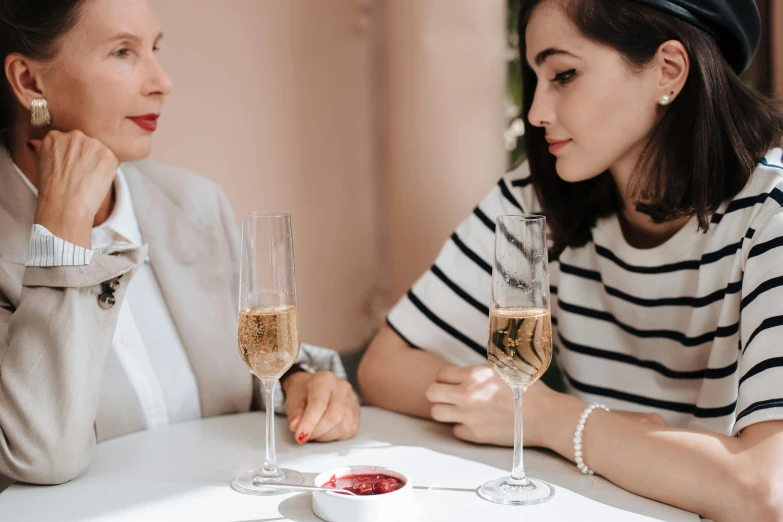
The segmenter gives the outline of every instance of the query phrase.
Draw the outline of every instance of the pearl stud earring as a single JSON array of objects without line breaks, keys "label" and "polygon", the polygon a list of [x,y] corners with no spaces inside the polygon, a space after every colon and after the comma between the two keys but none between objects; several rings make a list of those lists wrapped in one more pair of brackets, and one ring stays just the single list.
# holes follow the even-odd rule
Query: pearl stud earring
[{"label": "pearl stud earring", "polygon": [[674,93],[672,90],[671,93],[666,95],[662,96],[659,102],[660,105],[665,106],[671,103]]}]

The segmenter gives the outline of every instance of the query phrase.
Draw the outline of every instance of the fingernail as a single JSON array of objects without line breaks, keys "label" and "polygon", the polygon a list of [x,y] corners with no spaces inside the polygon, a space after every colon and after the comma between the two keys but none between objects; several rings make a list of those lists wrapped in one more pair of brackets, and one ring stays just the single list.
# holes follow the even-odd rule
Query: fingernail
[{"label": "fingernail", "polygon": [[298,442],[301,444],[302,444],[306,441],[309,434],[306,432],[301,432],[297,437]]}]

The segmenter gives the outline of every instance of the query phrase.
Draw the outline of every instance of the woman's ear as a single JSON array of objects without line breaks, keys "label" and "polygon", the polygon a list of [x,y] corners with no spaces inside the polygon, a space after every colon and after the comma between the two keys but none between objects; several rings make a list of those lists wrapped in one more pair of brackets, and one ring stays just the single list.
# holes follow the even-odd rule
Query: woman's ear
[{"label": "woman's ear", "polygon": [[690,58],[688,53],[684,46],[680,41],[672,40],[663,43],[658,49],[655,60],[656,75],[657,79],[656,92],[659,100],[666,100],[665,105],[672,102],[679,94],[683,89],[689,75],[690,69]]},{"label": "woman's ear", "polygon": [[30,110],[32,101],[35,99],[45,97],[45,93],[40,76],[41,65],[35,61],[25,57],[18,53],[12,53],[5,57],[4,68],[4,72],[13,93],[19,104],[27,110]]}]

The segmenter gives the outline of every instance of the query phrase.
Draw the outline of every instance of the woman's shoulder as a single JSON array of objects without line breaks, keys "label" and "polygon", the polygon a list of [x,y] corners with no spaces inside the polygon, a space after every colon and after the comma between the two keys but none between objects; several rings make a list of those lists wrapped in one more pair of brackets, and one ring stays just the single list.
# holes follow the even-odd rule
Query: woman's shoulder
[{"label": "woman's shoulder", "polygon": [[179,166],[148,160],[122,164],[120,168],[130,183],[136,183],[147,188],[160,191],[173,201],[181,206],[196,204],[203,204],[209,201],[221,202],[225,200],[224,192],[218,183],[203,175]]},{"label": "woman's shoulder", "polygon": [[145,178],[149,181],[163,188],[167,188],[179,190],[186,189],[192,189],[212,191],[221,189],[215,181],[201,174],[182,167],[166,163],[149,160],[142,160],[132,163],[124,164],[120,167],[125,171],[131,169],[135,169]]},{"label": "woman's shoulder", "polygon": [[724,217],[746,215],[745,220],[751,229],[757,230],[774,217],[778,220],[783,213],[783,149],[775,148],[765,155],[752,174],[747,184],[731,201],[724,203],[721,209],[712,218],[713,223],[721,223]]},{"label": "woman's shoulder", "polygon": [[783,205],[783,149],[777,148],[768,152],[756,166],[743,189],[732,198],[721,206],[729,205],[730,209],[751,207],[752,206]]},{"label": "woman's shoulder", "polygon": [[765,156],[757,165],[747,185],[740,194],[742,196],[763,194],[765,193],[769,194],[775,192],[775,189],[783,190],[783,148],[776,148],[769,151]]}]

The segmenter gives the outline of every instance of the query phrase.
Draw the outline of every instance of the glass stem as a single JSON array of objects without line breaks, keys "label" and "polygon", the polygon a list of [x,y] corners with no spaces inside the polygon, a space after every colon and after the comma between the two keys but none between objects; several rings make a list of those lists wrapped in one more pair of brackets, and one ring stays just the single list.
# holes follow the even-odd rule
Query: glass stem
[{"label": "glass stem", "polygon": [[266,416],[266,455],[263,470],[264,476],[269,477],[279,476],[280,472],[277,463],[275,444],[274,411],[274,394],[278,381],[276,380],[262,380],[264,393]]},{"label": "glass stem", "polygon": [[515,486],[532,486],[525,473],[523,461],[523,404],[525,387],[515,386],[512,389],[514,397],[515,406],[514,419],[514,443],[513,466],[509,483]]}]

